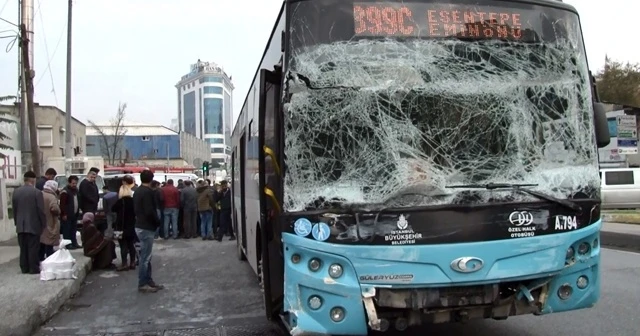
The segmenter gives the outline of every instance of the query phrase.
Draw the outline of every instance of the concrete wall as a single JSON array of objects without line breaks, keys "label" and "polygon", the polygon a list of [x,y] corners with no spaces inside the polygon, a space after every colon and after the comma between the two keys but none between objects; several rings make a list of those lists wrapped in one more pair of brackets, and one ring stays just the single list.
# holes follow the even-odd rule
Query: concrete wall
[{"label": "concrete wall", "polygon": [[197,168],[201,167],[202,162],[209,160],[210,156],[210,147],[209,143],[204,140],[200,139],[191,134],[184,132],[180,132],[180,145],[181,157],[186,161],[188,165],[192,165]]},{"label": "concrete wall", "polygon": [[15,237],[16,233],[15,226],[12,217],[9,217],[9,213],[11,206],[11,199],[14,188],[12,187],[8,187],[5,179],[0,178],[0,241],[5,241]]}]

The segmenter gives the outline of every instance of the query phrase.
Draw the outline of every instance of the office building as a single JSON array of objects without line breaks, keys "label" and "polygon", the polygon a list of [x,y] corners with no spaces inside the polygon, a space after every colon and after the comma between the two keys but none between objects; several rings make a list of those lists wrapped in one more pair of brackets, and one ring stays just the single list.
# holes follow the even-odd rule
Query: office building
[{"label": "office building", "polygon": [[178,128],[180,132],[186,132],[206,141],[210,144],[212,169],[221,169],[229,159],[230,151],[230,139],[232,130],[233,90],[232,78],[226,74],[220,66],[212,62],[203,62],[198,59],[197,63],[191,65],[190,72],[182,77],[176,85],[178,96]]}]

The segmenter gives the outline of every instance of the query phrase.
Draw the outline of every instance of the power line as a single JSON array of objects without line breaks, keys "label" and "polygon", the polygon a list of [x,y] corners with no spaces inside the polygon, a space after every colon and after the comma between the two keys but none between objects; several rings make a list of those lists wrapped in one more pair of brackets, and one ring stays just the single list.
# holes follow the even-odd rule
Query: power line
[{"label": "power line", "polygon": [[2,7],[1,9],[0,7],[0,15],[2,14],[9,2],[9,0],[6,0],[3,6]]},{"label": "power line", "polygon": [[16,24],[12,22],[2,18],[3,17],[0,17],[0,21],[3,21],[11,25],[19,28],[20,27]]},{"label": "power line", "polygon": [[[36,15],[39,14],[40,22],[42,27],[42,31],[45,49],[47,57],[47,68],[45,69],[45,73],[48,72],[50,77],[52,87],[52,91],[54,98],[57,107],[58,105],[57,97],[53,75],[51,69],[51,63],[52,59],[49,52],[47,40],[44,26],[44,22],[43,18],[42,11],[40,11],[41,6],[41,2],[42,1],[38,0],[38,7],[36,11]],[[37,86],[39,81],[34,85]]]}]

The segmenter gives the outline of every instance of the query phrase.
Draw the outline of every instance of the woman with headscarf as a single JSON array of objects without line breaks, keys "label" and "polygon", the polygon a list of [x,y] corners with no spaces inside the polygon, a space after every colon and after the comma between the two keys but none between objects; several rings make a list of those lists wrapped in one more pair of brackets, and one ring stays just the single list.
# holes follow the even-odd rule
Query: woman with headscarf
[{"label": "woman with headscarf", "polygon": [[83,251],[85,256],[92,258],[92,269],[111,269],[116,267],[112,263],[113,259],[114,242],[104,237],[104,236],[94,224],[95,217],[93,213],[88,212],[83,215],[82,221],[83,225],[81,234]]},{"label": "woman with headscarf", "polygon": [[[115,225],[114,229],[120,246],[122,265],[116,270],[120,271],[133,270],[136,268],[136,258],[135,239],[136,235],[135,230],[135,216],[133,200],[133,188],[135,184],[133,177],[127,175],[123,177],[121,186],[118,193],[118,199],[111,209],[116,215]],[[127,257],[129,257],[129,263],[127,266]]]},{"label": "woman with headscarf", "polygon": [[57,196],[58,184],[55,180],[49,180],[45,182],[42,190],[43,194],[46,223],[46,227],[44,228],[40,237],[41,246],[40,253],[40,260],[42,261],[54,253],[54,246],[58,246],[60,243],[60,223],[58,219],[60,212]]}]

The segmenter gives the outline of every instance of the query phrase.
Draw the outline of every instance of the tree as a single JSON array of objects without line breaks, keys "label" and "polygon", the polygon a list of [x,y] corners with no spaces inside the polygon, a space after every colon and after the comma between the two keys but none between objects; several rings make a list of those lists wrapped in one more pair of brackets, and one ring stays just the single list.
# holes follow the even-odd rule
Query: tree
[{"label": "tree", "polygon": [[627,62],[623,64],[622,62],[612,60],[606,56],[604,69],[598,72],[596,76],[596,80],[597,88],[600,100],[604,102],[612,103],[635,106],[640,106],[640,64]]},{"label": "tree", "polygon": [[[15,121],[4,117],[5,115],[10,114],[5,112],[0,112],[0,124],[4,123],[9,124],[15,124]],[[8,101],[9,100],[16,99],[16,96],[12,96],[8,95],[10,96],[0,96],[0,102]],[[12,150],[13,148],[4,144],[0,143],[0,149],[3,150]],[[3,140],[10,139],[8,136],[1,132],[0,133],[0,140]],[[0,153],[0,158],[4,158],[5,156],[4,154]]]},{"label": "tree", "polygon": [[126,133],[126,128],[124,124],[125,112],[127,107],[127,103],[119,103],[119,104],[116,116],[110,120],[110,124],[105,126],[101,126],[90,120],[89,121],[90,126],[97,132],[100,138],[100,148],[103,156],[109,164],[113,165],[120,150]]}]

